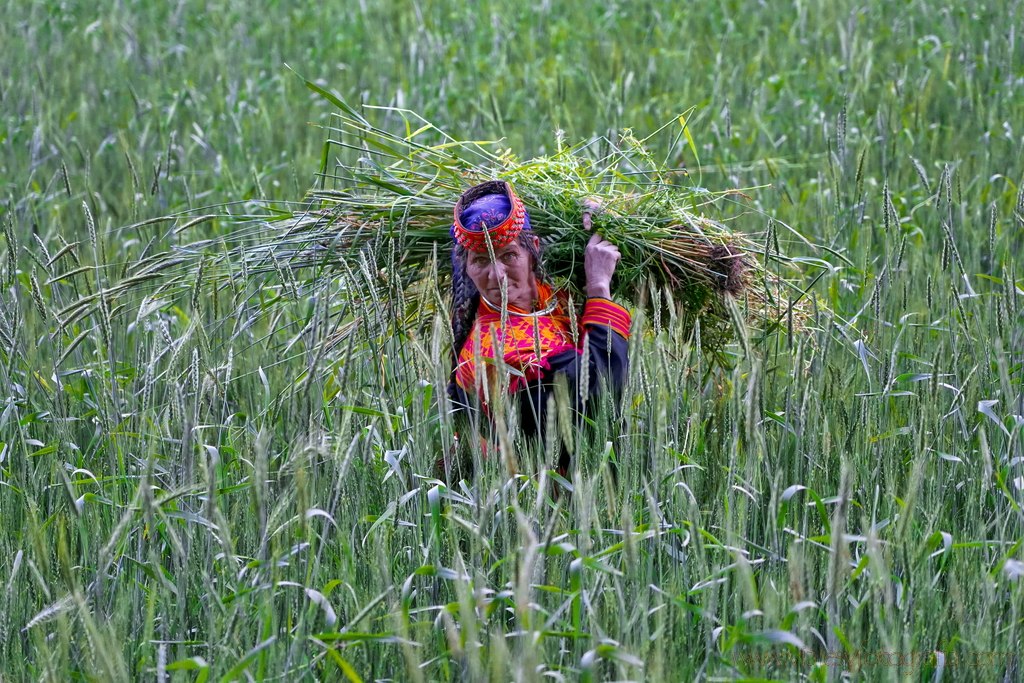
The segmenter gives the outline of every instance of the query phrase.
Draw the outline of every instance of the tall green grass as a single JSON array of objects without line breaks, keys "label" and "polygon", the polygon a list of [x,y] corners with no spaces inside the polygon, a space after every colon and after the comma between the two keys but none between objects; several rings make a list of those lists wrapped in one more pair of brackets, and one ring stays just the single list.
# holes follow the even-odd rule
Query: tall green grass
[{"label": "tall green grass", "polygon": [[[1015,680],[1020,678],[1024,572],[1024,9],[1019,1],[964,8],[919,2],[890,6],[796,1],[788,4],[536,3],[510,9],[496,3],[423,2],[382,10],[373,4],[11,3],[0,28],[0,679],[790,679]],[[815,313],[805,332],[779,335],[767,346],[734,349],[735,368],[707,373],[708,358],[670,316],[636,320],[627,403],[622,424],[599,418],[592,437],[575,443],[577,463],[567,496],[531,444],[519,444],[520,475],[488,458],[472,481],[446,487],[431,477],[434,458],[451,445],[451,426],[437,410],[444,385],[447,332],[442,318],[424,333],[380,339],[394,312],[339,287],[335,297],[310,297],[311,276],[239,279],[164,299],[102,294],[131,261],[203,237],[221,237],[233,224],[212,220],[177,232],[165,223],[122,227],[180,211],[183,227],[204,205],[299,199],[315,178],[330,111],[284,65],[351,100],[410,107],[468,139],[504,137],[522,157],[554,149],[557,128],[570,140],[616,134],[628,125],[641,134],[689,105],[701,164],[685,149],[673,160],[709,189],[773,185],[733,208],[737,221],[768,232],[785,252],[800,251],[786,225],[833,249],[835,270],[815,288],[827,310]],[[97,310],[86,317],[65,309],[83,296],[96,294]],[[358,333],[331,345],[341,326],[360,316]]]}]

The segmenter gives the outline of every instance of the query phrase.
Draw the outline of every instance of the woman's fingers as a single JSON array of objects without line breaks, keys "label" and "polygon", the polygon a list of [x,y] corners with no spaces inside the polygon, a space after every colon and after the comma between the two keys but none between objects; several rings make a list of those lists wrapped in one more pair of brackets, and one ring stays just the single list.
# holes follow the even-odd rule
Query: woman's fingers
[{"label": "woman's fingers", "polygon": [[610,283],[620,257],[620,252],[616,246],[603,238],[600,234],[595,233],[590,238],[584,252],[584,262],[587,284],[588,296],[610,298]]},{"label": "woman's fingers", "polygon": [[620,255],[619,249],[613,244],[605,239],[600,234],[595,233],[590,238],[586,247],[586,250],[593,253],[602,252],[615,255],[616,260]]},{"label": "woman's fingers", "polygon": [[592,222],[592,217],[593,213],[599,212],[602,206],[602,205],[599,199],[595,197],[588,197],[582,201],[583,212],[582,213],[582,222],[584,227],[588,232],[593,229]]}]

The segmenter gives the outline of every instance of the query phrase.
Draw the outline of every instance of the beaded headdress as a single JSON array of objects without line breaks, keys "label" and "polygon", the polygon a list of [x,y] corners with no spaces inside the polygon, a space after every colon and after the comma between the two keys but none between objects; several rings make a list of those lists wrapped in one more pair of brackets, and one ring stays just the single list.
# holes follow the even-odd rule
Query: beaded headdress
[{"label": "beaded headdress", "polygon": [[514,241],[523,230],[531,230],[529,219],[523,204],[507,181],[487,181],[471,188],[462,194],[455,206],[452,232],[456,241],[467,250],[475,252],[484,252],[488,250],[487,242],[489,237],[492,248],[501,248]]}]

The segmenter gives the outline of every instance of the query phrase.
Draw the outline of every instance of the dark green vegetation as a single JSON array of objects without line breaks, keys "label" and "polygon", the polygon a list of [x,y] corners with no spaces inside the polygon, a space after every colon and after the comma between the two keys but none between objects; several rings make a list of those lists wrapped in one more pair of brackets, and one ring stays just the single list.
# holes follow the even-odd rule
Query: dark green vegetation
[{"label": "dark green vegetation", "polygon": [[[224,3],[8,3],[0,31],[0,196],[4,234],[0,267],[0,679],[54,679],[530,679],[556,673],[571,679],[812,678],[1018,680],[1024,627],[1024,278],[1016,258],[1024,249],[1024,4],[1012,1],[971,7],[937,3],[529,3],[518,9],[487,3],[419,2],[398,10],[385,4]],[[362,299],[312,300],[288,279],[242,282],[170,300],[98,295],[146,252],[229,231],[234,225],[212,220],[177,234],[165,224],[119,229],[170,212],[234,201],[301,198],[319,164],[329,106],[283,65],[356,101],[405,105],[470,140],[502,137],[522,157],[552,152],[557,127],[572,141],[632,128],[640,136],[689,106],[702,170],[683,147],[677,160],[710,190],[772,183],[745,204],[744,228],[777,236],[786,252],[801,252],[782,223],[841,253],[816,290],[832,314],[817,313],[806,331],[736,355],[735,369],[706,375],[706,359],[671,318],[638,320],[625,430],[579,446],[574,495],[552,502],[528,455],[515,478],[491,458],[471,485],[446,490],[429,478],[432,462],[451,437],[435,406],[445,378],[443,332],[376,345],[365,331],[322,354],[323,340],[354,314],[377,325],[392,313]],[[94,315],[64,309],[96,292]],[[610,484],[606,461],[618,461],[619,486]]]}]

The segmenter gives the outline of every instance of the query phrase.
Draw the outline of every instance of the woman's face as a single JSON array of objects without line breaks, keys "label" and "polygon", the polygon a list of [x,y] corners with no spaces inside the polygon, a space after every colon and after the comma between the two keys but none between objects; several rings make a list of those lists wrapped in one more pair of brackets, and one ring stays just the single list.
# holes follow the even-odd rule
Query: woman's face
[{"label": "woman's face", "polygon": [[[537,284],[534,272],[533,257],[518,239],[503,247],[495,249],[493,262],[487,252],[467,252],[467,273],[481,294],[494,305],[500,305],[502,300],[502,282],[507,289],[507,304],[530,312],[537,296]],[[536,235],[531,238],[537,240]]]}]

